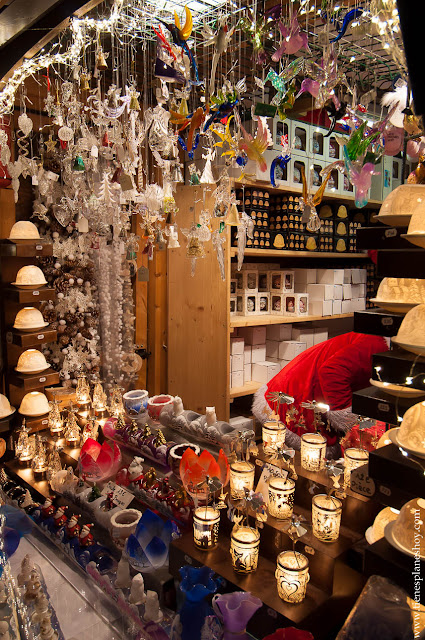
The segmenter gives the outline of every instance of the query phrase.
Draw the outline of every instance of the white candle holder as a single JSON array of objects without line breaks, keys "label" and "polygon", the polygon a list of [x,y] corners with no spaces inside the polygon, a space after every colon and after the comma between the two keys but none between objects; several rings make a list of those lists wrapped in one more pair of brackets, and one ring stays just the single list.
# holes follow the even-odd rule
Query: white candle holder
[{"label": "white candle holder", "polygon": [[230,552],[232,560],[232,565],[235,572],[243,574],[253,573],[257,568],[259,552],[260,534],[257,529],[247,526],[236,527],[232,530]]},{"label": "white candle holder", "polygon": [[255,468],[253,464],[243,460],[234,462],[230,466],[230,491],[232,499],[242,499],[245,495],[245,488],[249,491],[253,489],[254,483]]},{"label": "white candle holder", "polygon": [[323,435],[318,433],[304,433],[301,437],[301,467],[310,471],[319,471],[324,468],[325,462],[326,447],[327,441]]},{"label": "white candle holder", "polygon": [[369,459],[369,451],[359,448],[347,448],[344,453],[344,482],[345,488],[351,488],[351,472],[355,469],[367,463]]},{"label": "white candle holder", "polygon": [[285,442],[286,430],[286,426],[279,421],[268,421],[263,424],[262,431],[263,449],[265,453],[272,454],[276,452],[279,447],[283,446]]},{"label": "white candle holder", "polygon": [[323,494],[318,494],[313,497],[312,502],[312,528],[314,536],[323,542],[333,542],[337,540],[339,535],[342,507],[342,502],[337,498]]},{"label": "white candle holder", "polygon": [[280,553],[277,558],[277,567],[275,572],[275,576],[277,580],[278,595],[283,601],[294,604],[302,602],[305,598],[307,585],[310,579],[308,559],[302,554],[298,552],[288,550]]},{"label": "white candle holder", "polygon": [[201,506],[194,511],[193,518],[194,544],[201,550],[210,550],[216,547],[218,541],[220,518],[220,511],[214,507],[210,506],[205,507]]},{"label": "white candle holder", "polygon": [[294,502],[295,484],[294,480],[290,478],[275,477],[271,477],[268,482],[268,510],[270,515],[280,520],[289,519],[292,515]]}]

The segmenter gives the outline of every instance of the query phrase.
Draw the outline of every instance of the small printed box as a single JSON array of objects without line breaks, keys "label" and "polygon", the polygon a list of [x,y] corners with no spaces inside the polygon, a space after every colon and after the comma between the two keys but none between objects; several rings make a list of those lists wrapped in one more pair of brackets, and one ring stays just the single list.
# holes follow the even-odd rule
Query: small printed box
[{"label": "small printed box", "polygon": [[253,315],[258,315],[257,293],[246,293],[242,294],[241,293],[243,309],[242,315],[246,316]]},{"label": "small printed box", "polygon": [[244,340],[246,345],[264,345],[266,341],[266,326],[255,326],[253,327],[243,327],[239,328],[239,334]]},{"label": "small printed box", "polygon": [[[333,162],[337,160],[342,159],[342,148],[338,143],[336,137],[333,135],[329,137],[325,137],[325,159],[330,161],[328,162]],[[340,136],[340,134],[337,135]]]},{"label": "small printed box", "polygon": [[310,300],[310,315],[317,316],[329,316],[333,313],[332,309],[333,301],[331,300]]},{"label": "small printed box", "polygon": [[314,155],[321,160],[325,159],[326,154],[325,137],[327,130],[317,127],[312,130],[310,137],[310,147],[309,151],[310,155]]},{"label": "small printed box", "polygon": [[297,316],[304,316],[308,315],[309,310],[308,305],[309,298],[308,294],[304,293],[298,293],[294,294],[295,298],[295,308]]},{"label": "small printed box", "polygon": [[285,294],[275,293],[271,293],[271,314],[278,315],[284,315],[285,301]]},{"label": "small printed box", "polygon": [[344,277],[344,269],[317,269],[317,283],[322,284],[333,284],[331,285],[339,284],[343,285]]},{"label": "small printed box", "polygon": [[264,384],[270,381],[280,370],[279,364],[271,362],[263,361],[264,362],[259,362],[252,365],[252,378],[256,381]]},{"label": "small printed box", "polygon": [[360,284],[361,282],[361,276],[360,274],[361,270],[357,268],[353,268],[352,270],[351,268],[351,280],[352,284]]},{"label": "small printed box", "polygon": [[343,300],[351,300],[353,296],[352,295],[352,285],[347,284],[349,285],[344,284],[343,287]]},{"label": "small printed box", "polygon": [[[276,117],[273,120],[273,149],[276,151],[281,151],[282,149],[281,141],[283,136],[287,136],[288,141],[291,142],[292,138],[292,127],[293,123],[291,120],[287,119],[283,121]],[[276,154],[273,156],[276,157]]]},{"label": "small printed box", "polygon": [[302,167],[304,167],[304,171],[307,177],[308,173],[308,160],[306,157],[299,154],[291,153],[291,162],[289,163],[290,169],[290,180],[291,186],[302,186]]},{"label": "small printed box", "polygon": [[271,271],[271,280],[270,293],[293,293],[294,289],[294,271]]},{"label": "small printed box", "polygon": [[365,269],[359,269],[359,273],[360,281],[361,284],[366,284],[367,282],[367,270]]},{"label": "small printed box", "polygon": [[266,360],[266,344],[261,344],[263,345],[256,344],[258,345],[252,345],[252,364],[259,362],[262,362]]},{"label": "small printed box", "polygon": [[246,363],[244,366],[244,384],[251,381],[252,379],[252,367],[251,363]]},{"label": "small printed box", "polygon": [[230,293],[231,295],[235,295],[237,291],[237,279],[231,279],[230,282]]},{"label": "small printed box", "polygon": [[363,283],[359,285],[359,297],[366,297],[366,284],[363,284]]},{"label": "small printed box", "polygon": [[236,315],[237,313],[237,297],[236,295],[230,297],[230,315]]},{"label": "small printed box", "polygon": [[313,337],[314,341],[314,345],[316,345],[327,340],[328,340],[328,332],[327,330],[319,329],[314,329],[314,335]]},{"label": "small printed box", "polygon": [[284,304],[283,311],[283,315],[288,316],[296,316],[297,314],[296,300],[296,296],[301,294],[285,294],[283,304]]},{"label": "small printed box", "polygon": [[242,371],[233,371],[231,375],[231,387],[234,388],[242,387],[244,384],[244,372]]},{"label": "small printed box", "polygon": [[243,371],[244,365],[244,354],[237,354],[232,356],[232,372],[239,371]]},{"label": "small printed box", "polygon": [[352,292],[351,298],[354,299],[360,298],[360,287],[363,285],[357,284],[352,284],[351,287],[351,294]]},{"label": "small printed box", "polygon": [[343,300],[342,303],[342,312],[343,314],[347,313],[351,313],[353,310],[352,300],[351,299],[349,300]]},{"label": "small printed box", "polygon": [[263,315],[270,314],[270,293],[258,293],[257,296],[257,304],[258,312],[260,315],[265,314]]},{"label": "small printed box", "polygon": [[259,293],[268,292],[270,291],[271,281],[271,272],[266,270],[259,270],[258,273],[258,291]]},{"label": "small printed box", "polygon": [[290,340],[292,332],[292,324],[278,324],[274,325],[268,325],[266,329],[267,340],[275,341]]},{"label": "small printed box", "polygon": [[299,283],[304,284],[315,284],[317,281],[317,269],[309,269],[294,269],[294,273],[295,285]]},{"label": "small printed box", "polygon": [[314,329],[307,329],[301,328],[303,329],[294,328],[292,331],[292,340],[299,342],[306,343],[306,348],[311,348],[314,344]]},{"label": "small printed box", "polygon": [[266,343],[266,356],[268,359],[271,358],[279,358],[279,346],[280,342],[279,341],[271,340],[267,340]]},{"label": "small printed box", "polygon": [[337,300],[333,300],[333,307],[332,314],[334,315],[338,315],[342,313],[342,300],[338,299]]},{"label": "small printed box", "polygon": [[293,359],[301,353],[306,350],[306,343],[294,341],[284,341],[280,343],[279,348],[279,359],[289,360],[289,361]]},{"label": "small printed box", "polygon": [[252,349],[251,345],[245,344],[244,347],[244,364],[249,364],[251,363],[252,353]]},{"label": "small printed box", "polygon": [[[321,173],[322,170],[325,166],[325,162],[310,158],[309,157],[308,164],[311,174],[311,189],[313,193],[318,190],[322,184],[323,180]],[[308,173],[305,174],[308,176]]]},{"label": "small printed box", "polygon": [[239,355],[243,355],[244,353],[244,339],[240,337],[231,337],[230,342],[230,352],[232,356]]},{"label": "small printed box", "polygon": [[328,284],[313,284],[311,285],[307,285],[307,292],[309,296],[311,301],[333,300],[334,296],[334,285]]},{"label": "small printed box", "polygon": [[351,284],[351,273],[352,269],[344,269],[343,285],[344,284]]}]

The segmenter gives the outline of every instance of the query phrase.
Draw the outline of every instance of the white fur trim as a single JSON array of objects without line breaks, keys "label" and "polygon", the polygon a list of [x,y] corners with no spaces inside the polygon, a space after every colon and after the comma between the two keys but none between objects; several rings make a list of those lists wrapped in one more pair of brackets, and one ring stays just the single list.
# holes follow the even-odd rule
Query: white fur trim
[{"label": "white fur trim", "polygon": [[358,415],[352,413],[352,408],[351,406],[341,410],[330,411],[327,413],[327,417],[331,426],[336,430],[346,433],[357,423],[359,419]]},{"label": "white fur trim", "polygon": [[267,420],[272,411],[270,407],[265,398],[265,395],[267,391],[267,385],[265,384],[254,394],[252,406],[252,412],[256,419],[262,424]]}]

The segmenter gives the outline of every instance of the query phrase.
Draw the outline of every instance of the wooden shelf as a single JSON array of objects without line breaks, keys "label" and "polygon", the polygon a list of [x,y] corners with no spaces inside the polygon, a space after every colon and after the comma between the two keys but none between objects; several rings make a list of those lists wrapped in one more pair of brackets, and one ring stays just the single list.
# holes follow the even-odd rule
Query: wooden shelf
[{"label": "wooden shelf", "polygon": [[[233,185],[237,188],[242,188],[243,186],[247,188],[256,188],[265,189],[270,192],[277,193],[302,194],[302,187],[291,186],[273,187],[268,181],[239,181],[235,180]],[[325,192],[322,199],[324,200],[337,201],[342,203],[351,204],[357,209],[355,205],[354,196],[349,196],[340,194],[328,193]],[[367,204],[368,207],[375,207],[379,208],[382,204],[382,201],[378,200],[370,199]]]},{"label": "wooden shelf", "polygon": [[251,381],[240,387],[235,387],[230,389],[230,398],[233,398],[245,396],[253,394],[260,389],[263,384],[255,381]]},{"label": "wooden shelf", "polygon": [[[346,252],[344,253],[334,252],[295,251],[285,250],[263,249],[247,248],[245,250],[245,256],[258,257],[276,257],[289,258],[293,257],[304,258],[343,258],[348,260],[352,258],[357,259],[368,259],[369,257],[367,253],[354,253]],[[231,257],[237,257],[237,247],[231,247],[230,252]]]},{"label": "wooden shelf", "polygon": [[329,316],[310,316],[294,317],[277,315],[241,316],[233,316],[230,320],[230,328],[253,326],[269,325],[280,324],[319,321],[326,321],[347,318],[351,318],[355,315],[352,313],[347,313],[345,314],[341,314]]}]

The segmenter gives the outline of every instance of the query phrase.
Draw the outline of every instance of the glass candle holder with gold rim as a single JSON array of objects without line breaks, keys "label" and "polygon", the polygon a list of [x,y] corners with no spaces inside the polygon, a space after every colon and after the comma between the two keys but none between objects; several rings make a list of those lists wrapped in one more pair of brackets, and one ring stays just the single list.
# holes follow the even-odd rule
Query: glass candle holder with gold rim
[{"label": "glass candle holder with gold rim", "polygon": [[232,560],[232,565],[235,572],[245,574],[253,572],[257,569],[259,552],[260,534],[257,529],[247,526],[242,526],[233,528],[231,535],[231,541],[230,552]]},{"label": "glass candle holder with gold rim", "polygon": [[289,519],[292,515],[294,502],[295,482],[290,478],[274,477],[272,476],[268,482],[268,510],[270,515],[278,519]]},{"label": "glass candle holder with gold rim", "polygon": [[214,507],[210,506],[201,506],[196,509],[193,514],[193,520],[194,542],[199,549],[208,550],[215,548],[218,540],[220,517],[220,511]]},{"label": "glass candle holder with gold rim", "polygon": [[341,521],[342,503],[338,498],[324,494],[313,495],[312,504],[312,529],[315,537],[324,542],[333,542],[337,540],[339,536],[340,525]]},{"label": "glass candle holder with gold rim", "polygon": [[350,488],[351,484],[351,472],[355,469],[367,463],[369,458],[369,453],[367,450],[353,447],[345,450],[344,455],[344,484],[346,488]]},{"label": "glass candle holder with gold rim", "polygon": [[242,499],[245,495],[245,489],[252,490],[254,485],[255,468],[253,464],[246,461],[242,460],[234,462],[230,466],[230,489],[231,497],[235,499]]},{"label": "glass candle holder with gold rim", "polygon": [[278,596],[286,602],[295,604],[303,601],[305,597],[307,585],[310,579],[309,572],[309,563],[307,557],[296,551],[287,550],[280,553],[277,558],[277,567],[275,573],[277,581]]},{"label": "glass candle holder with gold rim", "polygon": [[319,471],[324,468],[326,451],[327,440],[322,434],[316,433],[306,433],[301,436],[301,466],[305,469],[311,471]]},{"label": "glass candle holder with gold rim", "polygon": [[268,421],[263,424],[262,431],[263,449],[265,453],[272,454],[276,452],[278,447],[283,446],[285,442],[286,430],[286,426],[279,421]]}]

